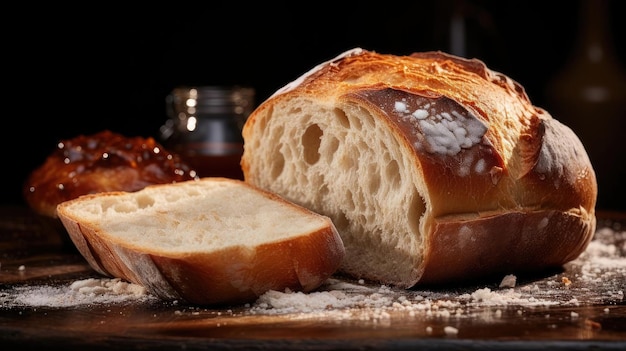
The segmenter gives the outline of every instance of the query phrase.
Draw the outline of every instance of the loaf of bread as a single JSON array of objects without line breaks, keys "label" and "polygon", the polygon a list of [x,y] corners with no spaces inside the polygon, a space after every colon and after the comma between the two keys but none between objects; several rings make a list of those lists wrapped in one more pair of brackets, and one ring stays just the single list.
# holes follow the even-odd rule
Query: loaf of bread
[{"label": "loaf of bread", "polygon": [[80,135],[70,139],[62,140],[57,144],[57,148],[47,157],[44,163],[30,173],[23,187],[23,194],[27,204],[38,214],[56,219],[56,206],[60,203],[82,195],[108,191],[136,191],[148,185],[177,182],[197,178],[196,172],[176,154],[168,151],[151,137],[146,138],[138,136],[131,137],[105,130],[91,135]]},{"label": "loaf of bread", "polygon": [[141,285],[155,295],[168,300],[175,299],[203,305],[220,305],[250,302],[269,290],[311,291],[320,285],[337,270],[344,255],[343,244],[331,220],[239,180],[224,178],[203,178],[181,182],[148,186],[136,192],[108,192],[81,196],[58,205],[57,213],[75,245],[94,270],[104,275],[116,277]]},{"label": "loaf of bread", "polygon": [[426,52],[403,56],[383,54],[356,48],[318,65],[268,98],[250,115],[243,129],[245,147],[241,163],[246,181],[331,218],[343,240],[347,252],[339,270],[355,277],[407,288],[417,285],[457,283],[560,266],[581,254],[595,232],[596,177],[585,149],[574,132],[541,108],[534,106],[520,84],[503,74],[491,70],[480,60],[463,58],[440,52]]}]

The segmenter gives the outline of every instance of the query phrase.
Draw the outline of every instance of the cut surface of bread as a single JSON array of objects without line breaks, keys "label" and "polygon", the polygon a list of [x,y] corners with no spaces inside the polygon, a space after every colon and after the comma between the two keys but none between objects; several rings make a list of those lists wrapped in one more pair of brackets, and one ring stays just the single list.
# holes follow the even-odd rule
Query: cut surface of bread
[{"label": "cut surface of bread", "polygon": [[343,240],[347,252],[339,270],[352,276],[408,288],[418,284],[446,284],[498,274],[518,273],[558,266],[575,258],[584,250],[595,230],[595,207],[597,192],[595,173],[583,145],[574,133],[544,110],[531,104],[522,86],[505,75],[490,70],[479,60],[461,58],[441,52],[416,53],[408,56],[382,54],[357,48],[319,65],[272,95],[251,114],[243,128],[244,144],[242,167],[246,181],[332,218]]},{"label": "cut surface of bread", "polygon": [[203,178],[178,183],[149,186],[136,192],[109,192],[82,196],[59,204],[57,212],[75,245],[95,270],[104,275],[119,277],[144,286],[155,295],[168,299],[180,299],[199,304],[223,304],[249,301],[270,290],[312,291],[336,271],[344,254],[343,243],[330,219],[238,180],[223,178]]}]

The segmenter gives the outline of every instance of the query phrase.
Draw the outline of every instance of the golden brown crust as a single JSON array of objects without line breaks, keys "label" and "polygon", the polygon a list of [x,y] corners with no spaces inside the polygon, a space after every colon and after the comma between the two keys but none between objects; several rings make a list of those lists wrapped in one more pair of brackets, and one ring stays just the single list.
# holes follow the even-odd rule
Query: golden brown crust
[{"label": "golden brown crust", "polygon": [[[191,303],[205,305],[232,304],[250,302],[269,290],[290,290],[308,292],[318,287],[337,270],[344,256],[344,247],[339,235],[329,218],[320,216],[306,209],[287,202],[274,194],[258,189],[238,180],[223,178],[201,178],[198,182],[232,182],[253,189],[269,199],[283,203],[304,216],[322,217],[326,225],[314,231],[303,231],[300,235],[266,243],[253,247],[231,246],[220,249],[203,248],[192,252],[171,252],[165,249],[161,250],[150,249],[132,244],[99,229],[100,225],[75,216],[68,208],[72,202],[93,199],[106,203],[109,196],[113,200],[125,192],[113,192],[85,195],[78,199],[59,204],[58,215],[79,251],[94,270],[104,275],[116,277],[142,285],[150,292],[164,299],[181,299]],[[155,188],[168,185],[153,185],[149,188]],[[262,237],[268,233],[257,233]]]},{"label": "golden brown crust", "polygon": [[[294,178],[292,187],[284,177],[277,183],[256,166],[263,156],[254,153],[271,118],[284,118],[286,124],[292,122],[306,101],[322,110],[333,108],[340,110],[362,109],[401,141],[401,153],[410,159],[424,203],[425,208],[420,226],[424,246],[423,260],[414,268],[411,279],[392,276],[393,272],[368,273],[369,267],[346,260],[343,267],[349,274],[408,287],[420,282],[440,283],[512,270],[536,269],[561,264],[578,257],[595,232],[596,176],[583,146],[572,130],[555,120],[547,111],[532,105],[522,86],[503,74],[490,70],[479,60],[461,58],[441,52],[416,53],[409,56],[388,55],[356,49],[318,66],[273,95],[253,112],[242,130],[246,144],[242,165],[245,180],[281,194],[296,194],[289,200],[298,201],[307,190],[292,190],[300,186]],[[334,218],[345,218],[344,214],[322,211],[325,205],[303,202],[305,206]],[[456,243],[463,232],[471,243],[462,248]],[[278,145],[262,150],[280,150]],[[323,130],[320,135],[331,135],[331,131]],[[293,161],[283,155],[282,163]],[[409,209],[392,209],[409,213]],[[293,117],[287,111],[293,106]],[[263,171],[272,167],[264,164]],[[351,250],[349,240],[345,249]],[[284,133],[298,133],[286,129]],[[333,183],[333,175],[326,180]],[[307,111],[307,117],[316,113]]]},{"label": "golden brown crust", "polygon": [[90,135],[82,135],[59,142],[55,151],[48,156],[43,164],[31,172],[23,187],[23,194],[27,203],[35,212],[50,217],[56,218],[56,205],[62,202],[82,195],[108,191],[135,191],[151,184],[172,183],[196,178],[195,172],[177,155],[169,152],[151,137],[128,137],[106,130]]},{"label": "golden brown crust", "polygon": [[86,227],[76,224],[67,227],[73,241],[86,243],[80,251],[94,269],[104,275],[116,277],[145,286],[147,290],[164,299],[181,299],[191,303],[205,305],[249,303],[269,290],[286,290],[309,292],[316,288],[335,272],[343,256],[337,245],[340,240],[330,229],[304,235],[287,241],[267,244],[257,248],[253,253],[243,248],[233,248],[204,254],[196,253],[181,257],[145,253],[125,246],[121,244],[103,239]]},{"label": "golden brown crust", "polygon": [[465,281],[497,274],[518,274],[558,267],[578,257],[583,251],[592,237],[589,233],[595,229],[595,217],[589,220],[586,213],[582,216],[558,210],[548,210],[534,211],[524,210],[517,212],[512,210],[499,213],[485,214],[476,219],[462,220],[455,218],[438,218],[433,220],[429,235],[430,241],[428,254],[424,261],[423,275],[419,279],[420,284],[435,284]]}]

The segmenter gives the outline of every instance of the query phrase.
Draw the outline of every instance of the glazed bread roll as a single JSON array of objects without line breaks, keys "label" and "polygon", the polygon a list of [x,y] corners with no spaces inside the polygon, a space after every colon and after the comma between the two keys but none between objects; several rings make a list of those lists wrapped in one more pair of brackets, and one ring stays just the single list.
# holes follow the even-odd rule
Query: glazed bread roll
[{"label": "glazed bread roll", "polygon": [[61,140],[54,151],[47,157],[44,163],[30,173],[23,186],[23,194],[26,202],[33,211],[41,215],[56,219],[56,208],[59,203],[75,198],[81,195],[110,191],[137,191],[148,185],[168,183],[190,180],[197,177],[196,172],[176,154],[168,151],[151,137],[130,137],[107,130],[89,135],[79,135],[70,139]]},{"label": "glazed bread roll", "polygon": [[346,255],[339,270],[354,277],[407,288],[420,284],[444,284],[501,274],[520,273],[558,266],[576,258],[585,249],[595,230],[596,177],[585,149],[575,134],[546,111],[532,105],[522,86],[503,74],[490,70],[479,60],[456,57],[442,52],[426,52],[403,56],[383,54],[356,48],[319,65],[278,91],[259,106],[249,117],[243,129],[245,148],[241,162],[246,182],[275,193],[332,219],[345,243]]},{"label": "glazed bread roll", "polygon": [[233,304],[251,302],[269,290],[312,291],[336,271],[344,254],[343,244],[331,220],[239,180],[224,178],[203,178],[182,182],[148,186],[136,192],[107,192],[82,196],[59,204],[57,213],[75,245],[94,270],[104,275],[116,277],[144,286],[152,294],[168,300],[182,300],[201,305]]}]

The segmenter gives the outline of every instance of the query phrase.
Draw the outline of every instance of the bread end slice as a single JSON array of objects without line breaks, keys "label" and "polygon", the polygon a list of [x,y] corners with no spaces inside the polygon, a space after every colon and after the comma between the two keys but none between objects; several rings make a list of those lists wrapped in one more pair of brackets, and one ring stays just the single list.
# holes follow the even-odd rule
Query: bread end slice
[{"label": "bread end slice", "polygon": [[206,305],[243,303],[251,301],[269,290],[311,291],[317,288],[338,269],[345,254],[343,243],[331,219],[287,201],[280,197],[239,180],[224,178],[203,178],[170,184],[154,185],[135,192],[109,192],[82,196],[59,204],[57,209],[58,215],[75,245],[93,269],[104,275],[118,277],[143,286],[150,292],[164,299],[181,299],[191,303]]}]

